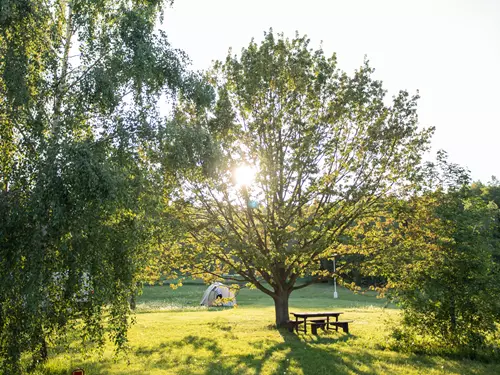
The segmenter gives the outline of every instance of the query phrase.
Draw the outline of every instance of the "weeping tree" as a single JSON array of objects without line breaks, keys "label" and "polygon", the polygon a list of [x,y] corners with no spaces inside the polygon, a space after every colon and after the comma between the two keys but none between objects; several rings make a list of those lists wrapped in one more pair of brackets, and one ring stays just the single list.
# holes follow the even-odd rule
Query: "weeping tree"
[{"label": "weeping tree", "polygon": [[[328,271],[320,269],[320,260],[331,257],[338,245],[342,243],[344,232],[357,220],[372,214],[380,200],[389,192],[402,192],[412,179],[422,153],[427,147],[433,129],[419,129],[417,123],[416,98],[401,90],[390,103],[380,81],[372,79],[373,70],[366,62],[350,76],[338,69],[335,55],[327,57],[322,50],[310,49],[307,38],[298,36],[290,39],[269,32],[260,44],[253,41],[237,56],[229,55],[225,61],[216,63],[209,77],[217,93],[216,105],[206,111],[199,111],[187,102],[177,108],[170,139],[194,133],[206,143],[205,151],[213,158],[200,157],[196,168],[183,171],[178,177],[182,187],[183,206],[178,211],[186,225],[186,234],[178,244],[178,260],[186,262],[185,270],[197,275],[220,277],[253,285],[274,300],[277,326],[283,325],[288,319],[288,299],[293,291],[329,276]],[[165,153],[165,161],[190,152],[191,144],[184,142],[174,142],[176,153]],[[307,282],[297,283],[302,276],[310,276]]]},{"label": "weeping tree", "polygon": [[162,13],[163,1],[151,0],[138,1],[24,0],[3,0],[0,6],[0,269],[0,372],[14,374],[22,372],[21,359],[22,353],[33,353],[33,365],[47,357],[50,343],[69,328],[78,329],[85,343],[102,345],[107,332],[120,349],[125,346],[129,312],[127,299],[134,293],[140,271],[147,266],[151,234],[156,226],[153,215],[162,203],[150,193],[165,185],[163,177],[154,172],[152,153],[157,146],[157,134],[162,130],[157,103],[163,94],[175,97],[180,93],[198,104],[211,98],[196,75],[185,71],[186,56],[169,45],[165,35],[155,31],[155,25]]}]

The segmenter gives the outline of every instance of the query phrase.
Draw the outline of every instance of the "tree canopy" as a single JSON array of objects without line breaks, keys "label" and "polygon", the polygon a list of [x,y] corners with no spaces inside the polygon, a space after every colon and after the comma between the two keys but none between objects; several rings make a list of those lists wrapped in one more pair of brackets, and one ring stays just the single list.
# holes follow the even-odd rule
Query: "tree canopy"
[{"label": "tree canopy", "polygon": [[494,185],[490,193],[484,185],[478,194],[478,184],[471,187],[468,171],[446,160],[446,154],[441,152],[438,156],[438,162],[431,165],[424,174],[426,183],[420,185],[420,190],[410,197],[403,199],[396,197],[388,197],[387,206],[376,219],[359,221],[350,234],[351,243],[344,248],[342,252],[361,254],[366,257],[362,267],[369,274],[386,277],[387,282],[383,289],[387,296],[403,308],[403,325],[395,329],[396,344],[406,349],[430,351],[451,349],[463,354],[474,355],[484,351],[497,329],[496,323],[500,317],[499,262],[494,258],[498,253],[498,206],[489,198],[496,195]]},{"label": "tree canopy", "polygon": [[[346,230],[359,218],[372,215],[379,201],[388,193],[403,192],[412,179],[423,152],[427,149],[432,129],[419,129],[416,108],[417,96],[401,91],[389,101],[381,82],[372,78],[373,70],[366,61],[352,76],[337,69],[336,55],[327,57],[322,50],[311,50],[308,38],[299,36],[289,39],[270,31],[260,44],[253,41],[236,56],[229,54],[225,62],[215,64],[208,78],[217,92],[216,104],[207,111],[195,110],[187,100],[177,109],[172,131],[179,134],[194,132],[207,135],[207,148],[212,158],[200,158],[197,168],[182,171],[179,175],[185,206],[182,219],[187,224],[187,233],[178,246],[180,260],[193,264],[192,273],[201,274],[248,282],[274,299],[276,308],[276,324],[283,325],[288,318],[288,298],[291,292],[308,284],[296,284],[300,277],[313,274],[312,283],[327,275],[319,267],[320,259],[331,257],[342,240]],[[190,146],[177,142],[178,154]]]},{"label": "tree canopy", "polygon": [[101,344],[107,332],[120,348],[126,344],[128,299],[135,291],[139,271],[152,261],[145,253],[154,227],[152,210],[162,202],[151,193],[165,184],[155,170],[151,151],[158,147],[156,140],[162,126],[157,104],[161,95],[186,96],[196,103],[210,101],[211,95],[196,75],[186,70],[187,57],[169,44],[163,32],[155,32],[155,26],[162,13],[162,1],[7,0],[0,3],[0,217],[0,367],[4,373],[14,374],[21,371],[20,360],[23,352],[33,353],[34,363],[47,357],[47,342],[69,328],[77,329],[74,318],[83,323],[82,338],[86,344]]}]

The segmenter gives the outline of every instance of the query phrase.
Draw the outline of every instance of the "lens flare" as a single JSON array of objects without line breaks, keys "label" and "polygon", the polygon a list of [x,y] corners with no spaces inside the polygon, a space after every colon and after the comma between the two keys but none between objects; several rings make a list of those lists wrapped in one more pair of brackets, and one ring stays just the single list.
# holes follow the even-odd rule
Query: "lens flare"
[{"label": "lens flare", "polygon": [[247,165],[243,165],[238,167],[234,170],[233,177],[237,186],[242,187],[246,187],[253,183],[253,182],[255,178],[256,170],[252,167]]}]

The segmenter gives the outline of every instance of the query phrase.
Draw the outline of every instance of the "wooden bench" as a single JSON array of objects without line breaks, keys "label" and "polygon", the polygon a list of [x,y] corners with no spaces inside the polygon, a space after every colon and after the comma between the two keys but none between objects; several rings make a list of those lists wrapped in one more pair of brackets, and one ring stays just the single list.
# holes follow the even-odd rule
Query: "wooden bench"
[{"label": "wooden bench", "polygon": [[323,330],[325,330],[326,326],[326,320],[311,320],[310,322],[312,334],[317,334],[317,329],[320,328]]},{"label": "wooden bench", "polygon": [[336,326],[335,327],[338,332],[338,327],[341,327],[343,330],[343,332],[349,334],[349,329],[348,324],[354,321],[351,320],[349,321],[332,321],[328,323],[332,326]]},{"label": "wooden bench", "polygon": [[287,325],[289,332],[293,332],[293,330],[296,330],[298,333],[298,329],[299,325],[304,323],[304,321],[287,320]]}]

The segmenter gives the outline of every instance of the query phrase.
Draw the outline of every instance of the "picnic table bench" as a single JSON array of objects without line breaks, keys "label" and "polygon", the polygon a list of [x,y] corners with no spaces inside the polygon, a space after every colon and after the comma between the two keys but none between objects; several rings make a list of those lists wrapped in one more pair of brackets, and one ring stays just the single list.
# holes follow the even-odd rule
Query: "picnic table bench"
[{"label": "picnic table bench", "polygon": [[[343,320],[345,321],[339,321],[339,316],[344,312],[335,312],[332,311],[328,312],[310,312],[290,313],[295,316],[295,320],[288,320],[288,327],[291,333],[294,329],[297,333],[303,323],[303,332],[307,334],[307,326],[309,318],[321,318],[319,319],[311,319],[309,324],[311,327],[311,331],[313,334],[317,334],[318,327],[324,330],[333,329],[334,327],[337,332],[339,327],[346,333],[349,333],[349,329],[348,325],[353,321]],[[330,318],[335,318],[335,321],[331,321]]]}]

